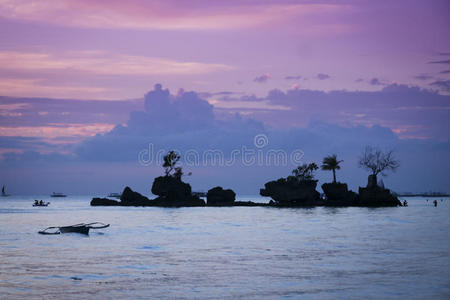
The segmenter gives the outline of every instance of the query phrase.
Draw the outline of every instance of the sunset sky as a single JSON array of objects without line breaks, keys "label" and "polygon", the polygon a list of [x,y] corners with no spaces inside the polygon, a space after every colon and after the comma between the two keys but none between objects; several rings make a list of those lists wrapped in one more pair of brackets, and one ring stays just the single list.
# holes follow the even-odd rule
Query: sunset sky
[{"label": "sunset sky", "polygon": [[[197,150],[218,149],[226,153],[243,145],[251,146],[255,135],[264,133],[270,143],[266,146],[290,152],[300,148],[304,153],[304,162],[319,161],[324,155],[335,153],[344,158],[343,170],[337,175],[354,189],[365,184],[367,174],[356,166],[357,157],[366,144],[395,149],[401,163],[401,169],[383,180],[396,191],[450,191],[450,1],[432,0],[367,1],[363,0],[325,1],[280,0],[276,1],[220,1],[194,0],[190,1],[42,0],[0,0],[0,182],[16,193],[48,193],[55,191],[74,193],[101,193],[119,191],[127,184],[147,194],[153,177],[162,172],[159,166],[142,166],[137,159],[139,152],[150,144],[162,149]],[[186,179],[197,189],[207,189],[216,185],[225,185],[243,193],[256,195],[266,180],[288,175],[294,166],[242,166],[238,164],[228,167],[195,167],[191,178]],[[319,172],[321,182],[329,181],[329,173]]]}]

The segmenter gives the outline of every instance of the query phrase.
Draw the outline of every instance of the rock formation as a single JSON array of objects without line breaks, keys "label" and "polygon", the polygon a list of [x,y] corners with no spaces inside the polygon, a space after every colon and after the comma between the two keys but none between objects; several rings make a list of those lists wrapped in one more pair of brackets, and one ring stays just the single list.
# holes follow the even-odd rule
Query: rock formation
[{"label": "rock formation", "polygon": [[125,187],[122,193],[120,202],[118,201],[106,198],[93,198],[90,204],[92,206],[156,206],[157,204],[155,201],[151,200],[137,192],[133,191],[130,187]]},{"label": "rock formation", "polygon": [[354,206],[358,205],[359,200],[358,195],[354,192],[348,190],[347,184],[338,182],[334,183],[326,183],[321,186],[326,196],[325,206]]},{"label": "rock formation", "polygon": [[127,187],[123,190],[121,197],[121,201],[112,200],[107,198],[93,198],[91,202],[91,206],[147,206],[170,207],[197,206],[205,206],[205,202],[197,196],[192,196],[191,192],[191,188],[189,184],[183,182],[179,179],[169,176],[157,177],[153,183],[152,192],[160,197],[151,200],[137,192],[134,191]]},{"label": "rock formation", "polygon": [[281,178],[275,181],[271,181],[265,184],[265,188],[260,190],[260,195],[271,197],[274,201],[274,206],[286,207],[312,206],[321,204],[320,195],[316,190],[317,180],[298,180],[295,176],[290,176],[286,178]]},{"label": "rock formation", "polygon": [[224,190],[222,187],[218,186],[209,190],[207,194],[207,205],[210,206],[233,206],[235,201],[235,196],[236,196],[235,192],[230,189],[228,189]]},{"label": "rock formation", "polygon": [[144,196],[139,193],[132,190],[128,187],[125,187],[125,188],[122,193],[120,198],[121,200],[121,205],[126,206],[154,206],[154,201],[151,200]]},{"label": "rock formation", "polygon": [[90,203],[91,206],[116,206],[121,205],[119,201],[113,200],[106,198],[93,198]]},{"label": "rock formation", "polygon": [[194,206],[205,206],[205,202],[197,196],[192,194],[191,186],[180,179],[172,176],[162,176],[155,178],[152,187],[152,193],[158,196],[155,200],[157,202],[157,206],[171,207]]},{"label": "rock formation", "polygon": [[370,174],[368,178],[368,183],[365,188],[361,187],[359,189],[359,206],[368,206],[372,207],[383,206],[401,206],[402,204],[394,194],[392,194],[390,190],[379,186],[376,183],[376,177]]}]

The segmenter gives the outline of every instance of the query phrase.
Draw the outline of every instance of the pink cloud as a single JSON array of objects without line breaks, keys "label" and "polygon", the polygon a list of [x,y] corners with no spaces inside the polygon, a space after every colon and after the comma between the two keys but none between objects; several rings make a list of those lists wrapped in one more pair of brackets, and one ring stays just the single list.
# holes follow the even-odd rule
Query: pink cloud
[{"label": "pink cloud", "polygon": [[114,126],[113,124],[97,123],[92,124],[50,124],[53,126],[45,126],[33,127],[29,126],[13,127],[0,127],[0,136],[8,136],[15,137],[13,136],[28,137],[42,137],[48,139],[54,139],[62,137],[84,137],[93,136],[99,133],[104,133],[110,131]]},{"label": "pink cloud", "polygon": [[[180,1],[106,1],[68,0],[42,0],[38,1],[26,0],[18,1],[0,1],[0,16],[8,18],[36,22],[47,23],[65,26],[96,28],[121,28],[171,30],[217,30],[256,27],[295,18],[331,14],[350,9],[351,6],[322,3],[303,3],[263,2],[250,4],[237,1],[228,1],[220,3],[214,3],[210,1],[203,1],[188,5]],[[296,31],[323,31],[325,23],[320,26],[308,27],[297,27]],[[325,28],[329,31],[342,31],[343,27],[338,24]]]},{"label": "pink cloud", "polygon": [[188,61],[180,61],[164,58],[116,54],[96,51],[83,51],[67,53],[60,55],[49,53],[21,52],[17,51],[4,51],[0,53],[0,69],[27,70],[65,70],[69,69],[79,71],[107,75],[154,75],[177,74],[203,74],[223,70],[230,70],[234,68],[223,64],[211,64]]},{"label": "pink cloud", "polygon": [[106,99],[106,93],[109,89],[101,87],[77,86],[49,85],[44,83],[39,79],[2,78],[0,79],[0,95],[4,95],[26,97],[49,97],[47,96],[56,97],[67,97],[70,95],[77,95],[82,98],[99,99]]},{"label": "pink cloud", "polygon": [[[0,51],[0,71],[7,71],[0,75],[0,95],[40,97],[60,97],[64,98],[71,97],[95,99],[117,99],[119,93],[125,91],[114,85],[102,85],[98,78],[102,76],[129,76],[145,78],[149,76],[188,76],[208,74],[218,72],[223,72],[235,69],[233,66],[216,63],[206,63],[191,61],[186,61],[164,58],[110,53],[103,51],[68,51],[55,54],[51,52],[9,51]],[[94,81],[82,82],[71,81],[59,82],[45,79],[51,74],[55,77],[62,78],[69,75],[76,79],[90,76]],[[17,73],[21,76],[11,77],[7,72]]]}]

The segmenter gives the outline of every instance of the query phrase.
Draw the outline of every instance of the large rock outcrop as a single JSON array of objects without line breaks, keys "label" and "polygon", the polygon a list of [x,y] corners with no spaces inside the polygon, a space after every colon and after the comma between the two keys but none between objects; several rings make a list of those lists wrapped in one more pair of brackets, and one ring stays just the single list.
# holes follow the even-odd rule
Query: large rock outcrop
[{"label": "large rock outcrop", "polygon": [[158,196],[155,200],[158,206],[171,207],[194,206],[205,206],[205,202],[197,196],[192,194],[191,186],[180,179],[172,176],[161,176],[154,179],[152,187],[152,193]]},{"label": "large rock outcrop", "polygon": [[120,202],[118,201],[106,198],[93,198],[90,203],[91,206],[119,206],[120,204]]},{"label": "large rock outcrop", "polygon": [[362,206],[377,207],[386,206],[400,206],[402,205],[396,196],[391,193],[389,189],[379,187],[365,188],[359,187],[359,200],[360,198],[359,205]]},{"label": "large rock outcrop", "polygon": [[385,206],[401,206],[402,204],[394,194],[392,194],[390,190],[379,186],[376,183],[376,176],[370,174],[368,178],[368,183],[365,188],[361,187],[359,189],[359,205],[362,206],[376,207]]},{"label": "large rock outcrop", "polygon": [[271,197],[274,201],[274,206],[289,207],[312,206],[321,204],[320,195],[316,190],[317,180],[298,180],[295,176],[290,176],[286,178],[281,178],[275,181],[271,181],[265,184],[265,188],[260,190],[260,195]]},{"label": "large rock outcrop", "polygon": [[222,187],[218,186],[211,189],[207,192],[207,205],[210,206],[233,206],[235,201],[236,194],[233,190],[229,189],[224,190]]},{"label": "large rock outcrop", "polygon": [[91,202],[91,206],[147,206],[170,207],[197,206],[205,206],[205,202],[197,196],[192,196],[190,193],[191,189],[190,185],[183,182],[172,177],[168,176],[169,177],[159,177],[155,179],[152,190],[153,193],[159,196],[155,199],[151,200],[137,192],[134,191],[127,187],[123,190],[121,197],[121,201],[112,200],[107,198],[93,198]]},{"label": "large rock outcrop", "polygon": [[92,198],[90,205],[93,206],[156,206],[156,202],[147,198],[139,193],[132,190],[126,186],[122,193],[120,198],[121,202],[106,198]]},{"label": "large rock outcrop", "polygon": [[151,200],[144,196],[139,193],[132,190],[128,187],[125,187],[125,188],[122,193],[120,198],[121,202],[121,205],[126,206],[153,206],[155,205],[154,201]]},{"label": "large rock outcrop", "polygon": [[321,186],[325,194],[326,198],[325,205],[328,206],[354,206],[358,205],[359,200],[358,195],[354,192],[348,190],[347,184],[338,182],[334,183],[326,183]]}]

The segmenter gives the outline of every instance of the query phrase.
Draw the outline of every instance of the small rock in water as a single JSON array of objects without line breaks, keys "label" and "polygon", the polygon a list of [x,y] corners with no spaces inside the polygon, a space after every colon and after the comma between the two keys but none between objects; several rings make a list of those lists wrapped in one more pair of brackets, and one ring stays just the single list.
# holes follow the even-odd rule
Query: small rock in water
[{"label": "small rock in water", "polygon": [[235,199],[236,195],[235,192],[230,189],[224,190],[222,187],[218,186],[217,187],[210,189],[207,193],[207,205],[210,206],[233,206]]}]

